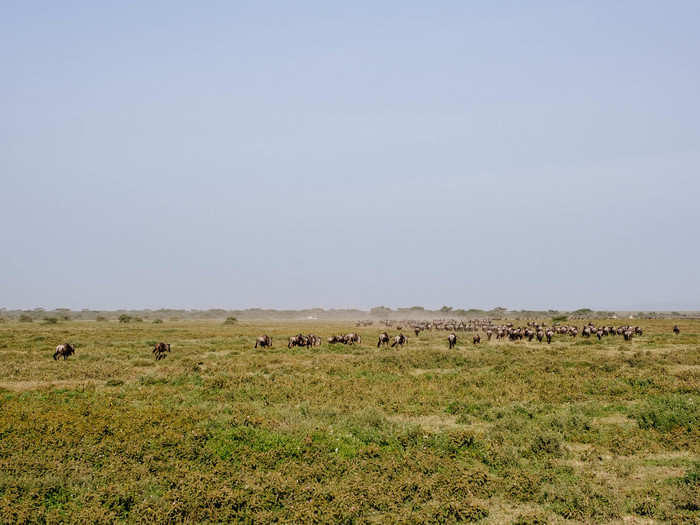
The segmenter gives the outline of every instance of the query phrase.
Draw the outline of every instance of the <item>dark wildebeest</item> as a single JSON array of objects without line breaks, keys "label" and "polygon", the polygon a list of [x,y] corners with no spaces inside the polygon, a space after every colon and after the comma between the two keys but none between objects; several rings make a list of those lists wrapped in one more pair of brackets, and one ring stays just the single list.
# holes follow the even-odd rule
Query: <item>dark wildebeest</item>
[{"label": "dark wildebeest", "polygon": [[490,341],[493,335],[493,331],[490,329],[488,329],[486,333],[487,335],[487,339]]},{"label": "dark wildebeest", "polygon": [[475,345],[480,343],[481,342],[481,338],[479,334],[477,334],[473,336],[473,344]]},{"label": "dark wildebeest", "polygon": [[348,344],[358,343],[359,344],[361,343],[361,339],[359,335],[359,334],[354,333],[350,333],[345,336],[345,343]]},{"label": "dark wildebeest", "polygon": [[456,347],[457,339],[456,335],[455,333],[451,333],[448,337],[448,341],[449,349],[452,349],[455,345]]},{"label": "dark wildebeest", "polygon": [[402,346],[407,343],[407,338],[402,334],[398,334],[400,335],[395,336],[392,344],[390,345],[392,348],[397,345]]},{"label": "dark wildebeest", "polygon": [[377,348],[380,348],[382,344],[383,345],[388,345],[389,343],[389,336],[386,332],[382,332],[379,336],[378,342],[377,344]]},{"label": "dark wildebeest", "polygon": [[417,337],[418,337],[421,331],[422,330],[418,327],[416,327],[415,329],[414,327],[414,332],[416,336]]},{"label": "dark wildebeest", "polygon": [[60,356],[62,356],[64,360],[75,353],[75,349],[72,345],[68,343],[60,344],[56,347],[56,349],[52,359],[56,360]]},{"label": "dark wildebeest", "polygon": [[544,333],[542,330],[537,330],[536,335],[537,340],[541,343],[543,340],[545,334]]},{"label": "dark wildebeest", "polygon": [[674,325],[673,329],[673,333],[676,335],[679,335],[680,331],[680,329],[678,325]]},{"label": "dark wildebeest", "polygon": [[554,331],[550,329],[548,329],[545,333],[545,334],[547,341],[548,344],[551,344],[551,341],[554,334]]},{"label": "dark wildebeest", "polygon": [[305,347],[311,346],[309,338],[300,333],[298,335],[290,337],[288,341],[288,349],[296,346],[307,346]]},{"label": "dark wildebeest", "polygon": [[271,348],[272,343],[271,338],[267,335],[266,334],[261,336],[256,339],[255,348],[259,346],[263,348]]},{"label": "dark wildebeest", "polygon": [[170,344],[167,344],[163,342],[160,342],[155,344],[153,351],[152,351],[155,356],[156,360],[164,359],[166,356],[165,354],[170,352],[171,350]]},{"label": "dark wildebeest", "polygon": [[628,341],[632,340],[634,333],[632,330],[628,329],[623,332],[623,336],[625,341]]}]

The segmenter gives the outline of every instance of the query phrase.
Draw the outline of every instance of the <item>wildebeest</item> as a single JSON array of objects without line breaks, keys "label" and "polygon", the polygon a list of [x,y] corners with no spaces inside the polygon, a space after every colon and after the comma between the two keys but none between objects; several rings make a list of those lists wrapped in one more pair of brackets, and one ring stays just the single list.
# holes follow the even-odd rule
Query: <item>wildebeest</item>
[{"label": "wildebeest", "polygon": [[679,335],[680,331],[680,329],[678,325],[674,325],[673,329],[673,333],[676,335]]},{"label": "wildebeest", "polygon": [[271,348],[272,342],[271,338],[267,335],[265,334],[261,336],[260,336],[256,339],[255,348],[259,346],[263,348]]},{"label": "wildebeest", "polygon": [[407,343],[407,339],[401,332],[399,335],[395,336],[392,344],[390,345],[392,348],[397,345],[402,346]]},{"label": "wildebeest", "polygon": [[303,347],[302,346],[308,347],[312,346],[313,343],[310,337],[305,336],[301,333],[297,335],[290,337],[288,341],[288,349],[297,346]]},{"label": "wildebeest", "polygon": [[473,344],[475,345],[480,343],[481,342],[481,338],[479,334],[477,334],[473,336]]},{"label": "wildebeest", "polygon": [[359,334],[354,333],[350,333],[345,336],[345,342],[346,344],[361,343],[361,339],[359,335]]},{"label": "wildebeest", "polygon": [[538,341],[539,342],[541,343],[543,339],[545,334],[544,333],[542,330],[538,330],[536,333],[536,337]]},{"label": "wildebeest", "polygon": [[550,329],[548,329],[545,333],[546,339],[548,344],[551,344],[551,341],[554,334],[554,331]]},{"label": "wildebeest", "polygon": [[74,347],[69,343],[65,343],[63,344],[59,344],[56,348],[55,352],[52,359],[57,360],[58,357],[62,356],[64,360],[75,353]]},{"label": "wildebeest", "polygon": [[388,345],[389,343],[389,336],[387,332],[382,332],[379,336],[378,342],[377,344],[377,348],[380,348],[382,344],[383,345]]},{"label": "wildebeest", "polygon": [[163,342],[160,342],[155,344],[153,351],[152,351],[155,356],[156,360],[164,359],[166,356],[165,354],[170,352],[171,350],[170,344],[167,344]]},{"label": "wildebeest", "polygon": [[448,341],[449,349],[451,349],[455,346],[457,342],[457,338],[455,333],[451,333],[448,337]]}]

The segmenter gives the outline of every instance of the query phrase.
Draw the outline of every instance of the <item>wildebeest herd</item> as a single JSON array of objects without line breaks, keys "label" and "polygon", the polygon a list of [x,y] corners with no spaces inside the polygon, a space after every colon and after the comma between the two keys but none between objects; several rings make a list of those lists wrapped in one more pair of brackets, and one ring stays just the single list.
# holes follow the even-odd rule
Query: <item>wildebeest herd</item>
[{"label": "wildebeest herd", "polygon": [[[596,335],[598,340],[611,336],[622,336],[625,341],[631,341],[634,337],[643,335],[643,329],[638,326],[623,325],[619,326],[605,325],[597,326],[590,322],[580,327],[573,325],[556,325],[548,326],[544,323],[528,322],[526,326],[515,326],[511,323],[496,326],[489,320],[471,320],[467,322],[451,320],[435,320],[431,321],[411,321],[406,323],[418,337],[422,331],[443,330],[452,332],[447,336],[448,349],[454,349],[458,342],[456,331],[473,332],[472,343],[476,345],[481,343],[481,336],[479,332],[484,333],[489,342],[495,334],[496,340],[506,339],[510,341],[526,340],[551,343],[555,335],[565,336],[576,338],[579,334],[586,339]],[[305,335],[300,333],[288,339],[288,348],[321,346],[322,338],[314,334]],[[379,334],[377,348],[384,346],[401,347],[408,343],[408,338],[401,332],[393,337],[384,331]],[[359,334],[353,332],[346,334],[333,335],[327,338],[327,344],[361,344],[361,338]],[[65,360],[75,353],[75,347],[69,343],[64,343],[57,346],[53,355],[54,361],[61,357]],[[170,343],[159,342],[155,344],[152,352],[156,360],[164,359],[171,350]],[[254,348],[272,348],[272,339],[268,334],[257,337]],[[672,330],[675,336],[680,334],[679,325],[674,325]],[[356,326],[368,326],[371,322],[359,321]],[[385,326],[391,327],[395,325],[394,321],[384,321]],[[396,324],[397,329],[401,330],[404,326]]]}]

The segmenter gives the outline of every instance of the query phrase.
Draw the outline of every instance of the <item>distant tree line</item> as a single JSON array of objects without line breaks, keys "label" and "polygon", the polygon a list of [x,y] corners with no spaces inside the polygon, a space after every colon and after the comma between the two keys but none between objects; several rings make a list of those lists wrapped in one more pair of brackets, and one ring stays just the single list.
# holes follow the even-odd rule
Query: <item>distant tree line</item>
[{"label": "distant tree line", "polygon": [[227,325],[242,321],[263,320],[353,320],[366,319],[383,320],[449,318],[482,319],[517,319],[521,320],[550,318],[585,319],[595,319],[616,317],[625,318],[653,319],[662,318],[700,318],[700,312],[690,311],[682,312],[596,311],[586,307],[571,311],[547,310],[516,310],[499,307],[488,309],[468,308],[456,308],[446,305],[433,311],[420,306],[393,308],[382,306],[376,306],[367,311],[358,309],[326,309],[318,308],[295,310],[282,310],[253,308],[241,310],[212,309],[204,310],[173,309],[111,310],[71,310],[67,308],[59,308],[51,310],[40,308],[29,310],[11,310],[0,307],[0,321],[39,322],[46,324],[58,324],[65,321],[90,321],[127,323],[150,322],[172,322],[180,320],[227,320]]}]

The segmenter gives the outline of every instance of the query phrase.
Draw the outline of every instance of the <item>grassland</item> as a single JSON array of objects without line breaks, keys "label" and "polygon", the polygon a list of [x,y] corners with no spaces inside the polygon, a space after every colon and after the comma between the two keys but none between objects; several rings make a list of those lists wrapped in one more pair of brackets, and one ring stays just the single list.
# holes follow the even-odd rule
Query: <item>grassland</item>
[{"label": "grassland", "polygon": [[[355,329],[349,324],[276,323],[224,325],[220,322],[180,322],[121,324],[114,322],[0,323],[0,523],[122,522],[371,523],[700,523],[700,322],[683,320],[679,337],[671,334],[672,321],[641,321],[646,335],[625,343],[621,337],[585,340],[558,336],[552,344],[492,342],[473,347],[463,335],[456,350],[448,350],[445,332],[422,333],[402,349],[376,349],[378,326],[360,329],[364,344],[288,350],[285,337],[301,331],[326,336]],[[64,362],[51,359],[56,343],[74,342],[77,354]],[[171,342],[173,353],[157,363],[150,352],[154,341]],[[273,336],[273,349],[253,349],[255,337],[265,332]]]}]

